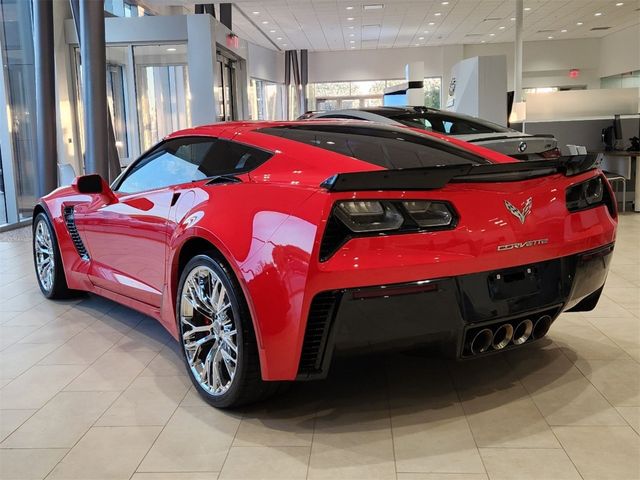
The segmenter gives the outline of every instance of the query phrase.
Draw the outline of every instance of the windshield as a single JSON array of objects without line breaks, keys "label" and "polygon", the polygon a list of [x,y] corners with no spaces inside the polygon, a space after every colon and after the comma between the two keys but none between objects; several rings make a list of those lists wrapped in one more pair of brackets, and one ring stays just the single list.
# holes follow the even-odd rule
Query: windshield
[{"label": "windshield", "polygon": [[465,135],[495,133],[504,133],[513,132],[513,130],[494,123],[479,119],[460,115],[450,115],[445,113],[435,112],[417,112],[398,114],[392,114],[380,112],[375,112],[410,127],[424,129],[448,135]]}]

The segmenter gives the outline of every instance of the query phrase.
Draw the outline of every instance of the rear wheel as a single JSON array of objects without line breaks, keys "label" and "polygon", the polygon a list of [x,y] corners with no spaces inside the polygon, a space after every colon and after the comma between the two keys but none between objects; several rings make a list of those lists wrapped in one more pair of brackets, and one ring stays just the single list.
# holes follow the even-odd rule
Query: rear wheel
[{"label": "rear wheel", "polygon": [[45,212],[40,212],[35,218],[33,224],[33,252],[36,275],[40,289],[45,296],[50,299],[57,299],[68,298],[72,292],[67,285],[64,270],[56,236],[50,221]]},{"label": "rear wheel", "polygon": [[243,294],[233,275],[223,263],[209,255],[198,255],[189,261],[183,270],[178,288],[177,305],[178,328],[188,373],[199,394],[214,407],[233,407],[253,402],[265,397],[277,387],[276,382],[263,382],[261,378],[257,344],[250,315]]}]

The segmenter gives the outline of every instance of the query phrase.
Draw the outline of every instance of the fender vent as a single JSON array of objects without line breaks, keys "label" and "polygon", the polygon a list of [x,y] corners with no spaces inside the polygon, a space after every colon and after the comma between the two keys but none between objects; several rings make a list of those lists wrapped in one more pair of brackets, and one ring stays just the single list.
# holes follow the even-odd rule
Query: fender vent
[{"label": "fender vent", "polygon": [[65,206],[63,214],[66,226],[72,240],[74,244],[76,250],[79,255],[83,260],[88,261],[90,257],[78,232],[75,221],[74,216],[74,206],[66,207]]},{"label": "fender vent", "polygon": [[299,366],[298,375],[303,376],[321,372],[325,348],[334,312],[337,305],[339,293],[338,291],[331,291],[318,294],[313,298],[309,312]]}]

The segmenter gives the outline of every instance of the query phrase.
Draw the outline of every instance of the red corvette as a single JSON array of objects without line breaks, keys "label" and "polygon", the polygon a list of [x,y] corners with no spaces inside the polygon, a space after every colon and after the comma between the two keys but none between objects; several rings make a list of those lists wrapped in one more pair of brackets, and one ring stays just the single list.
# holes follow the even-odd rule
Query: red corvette
[{"label": "red corvette", "polygon": [[617,210],[610,187],[590,156],[523,162],[458,141],[399,127],[333,120],[329,121],[230,123],[195,128],[172,134],[127,168],[111,186],[97,175],[86,175],[44,197],[34,210],[34,258],[39,285],[45,297],[58,298],[77,290],[93,292],[157,318],[182,344],[188,372],[199,392],[214,406],[227,407],[261,399],[280,382],[325,377],[335,351],[432,345],[454,358],[467,358],[515,348],[543,337],[560,312],[589,310],[595,307],[605,281],[615,239]]}]

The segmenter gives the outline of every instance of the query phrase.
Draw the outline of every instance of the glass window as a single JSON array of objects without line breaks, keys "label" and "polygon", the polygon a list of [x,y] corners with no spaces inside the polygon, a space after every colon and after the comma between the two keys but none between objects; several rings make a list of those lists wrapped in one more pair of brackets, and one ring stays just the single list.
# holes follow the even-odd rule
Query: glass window
[{"label": "glass window", "polygon": [[442,81],[441,77],[429,77],[424,79],[424,106],[434,108],[441,108],[441,85]]},{"label": "glass window", "polygon": [[186,44],[176,45],[148,45],[134,46],[134,56],[136,79],[136,95],[137,99],[141,150],[146,150],[172,132],[190,127],[190,97],[186,51]]},{"label": "glass window", "polygon": [[280,127],[269,127],[258,130],[259,132],[282,137],[348,156],[390,169],[411,168],[459,164],[487,164],[486,160],[441,140],[407,132],[400,128],[311,124],[313,125],[292,125]]},{"label": "glass window", "polygon": [[272,153],[234,142],[207,137],[187,137],[170,140],[160,145],[145,157],[138,161],[119,183],[116,189],[120,192],[131,193],[156,189],[200,180],[219,175],[244,173],[255,168],[271,157]]}]

